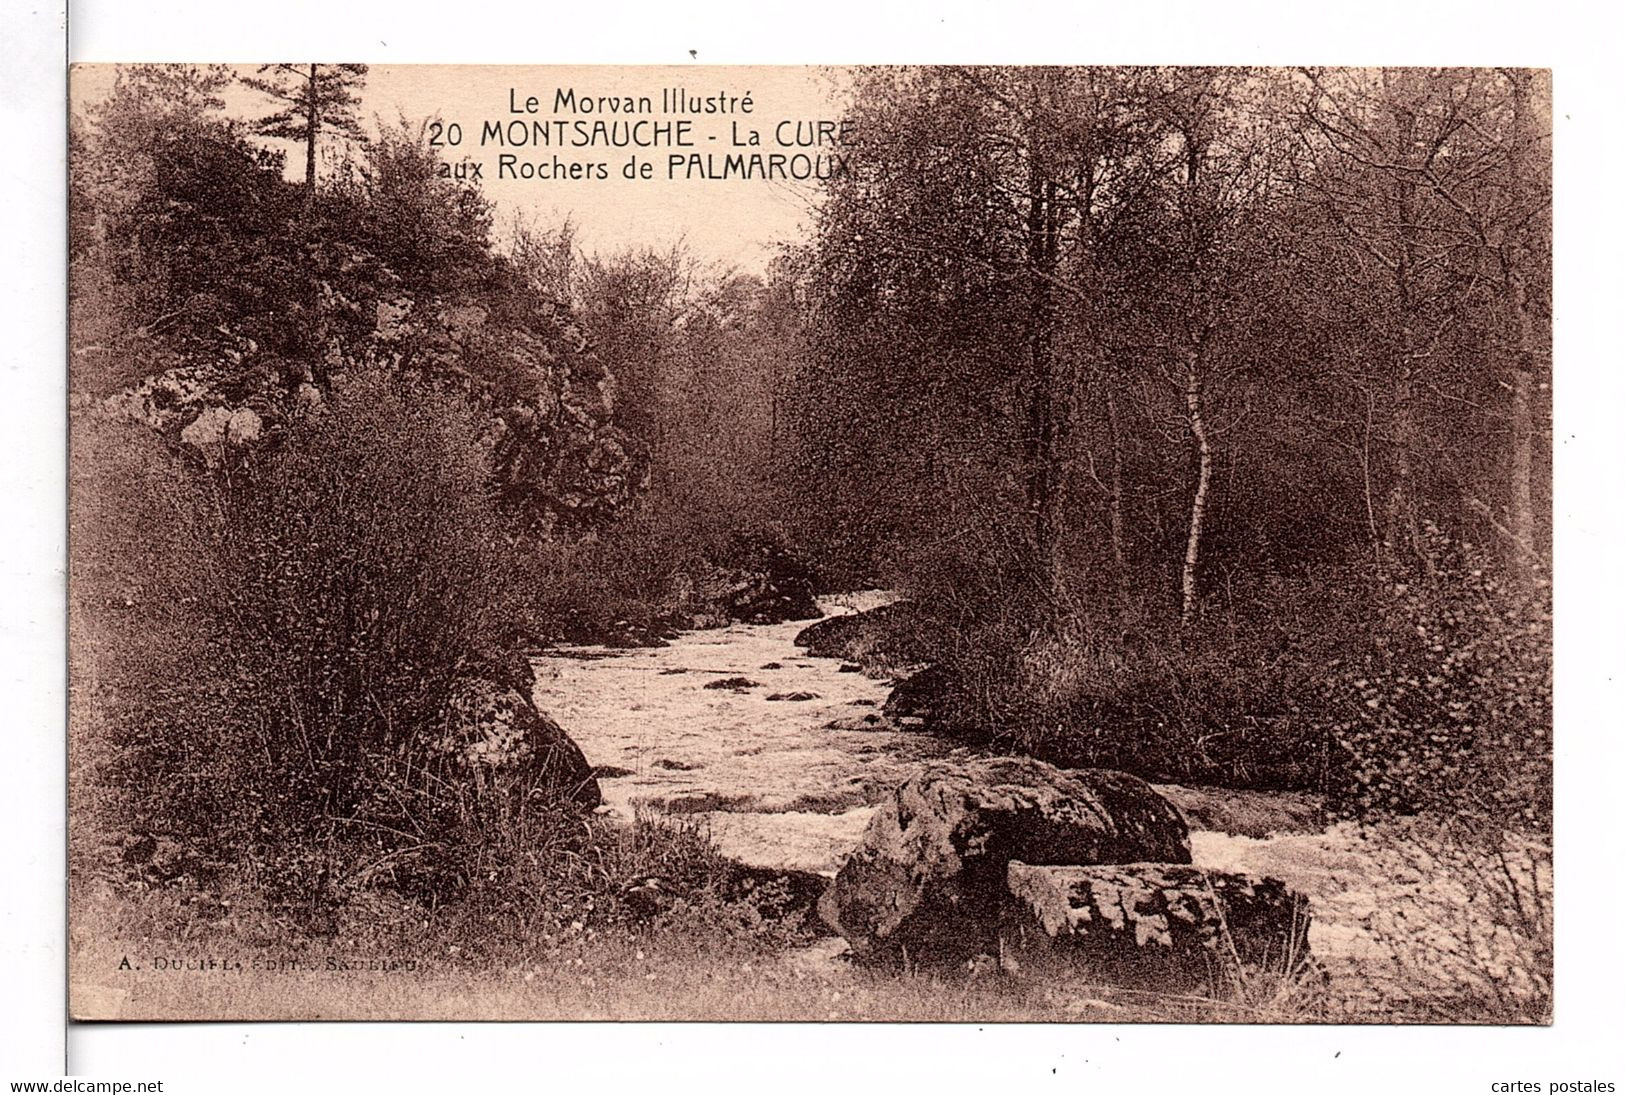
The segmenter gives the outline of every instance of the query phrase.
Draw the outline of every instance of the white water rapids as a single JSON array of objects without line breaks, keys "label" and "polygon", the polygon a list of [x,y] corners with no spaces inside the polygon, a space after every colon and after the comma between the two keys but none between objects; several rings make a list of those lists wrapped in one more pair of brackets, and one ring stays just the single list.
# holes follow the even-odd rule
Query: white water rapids
[{"label": "white water rapids", "polygon": [[[537,659],[537,703],[565,728],[599,772],[608,815],[629,822],[640,808],[698,817],[723,853],[746,864],[833,874],[859,839],[877,803],[929,759],[969,754],[950,740],[884,727],[831,729],[832,721],[854,728],[883,704],[893,683],[845,670],[836,659],[811,657],[792,643],[807,621],[685,632],[665,647],[649,649],[562,648]],[[1191,820],[1193,859],[1201,867],[1277,877],[1309,897],[1312,913],[1311,948],[1331,975],[1403,997],[1457,989],[1507,964],[1505,950],[1518,942],[1473,904],[1475,879],[1442,868],[1434,855],[1399,829],[1361,829],[1347,822],[1323,829],[1302,795],[1159,787]],[[866,610],[894,598],[872,591],[833,598],[821,605],[830,615]],[[730,678],[746,678],[736,689],[705,687]]]},{"label": "white water rapids", "polygon": [[[890,730],[831,730],[829,723],[878,715],[892,684],[842,669],[837,659],[810,657],[792,642],[809,621],[744,626],[683,633],[667,647],[648,649],[569,648],[538,661],[537,703],[571,733],[593,766],[624,769],[631,774],[599,780],[611,816],[629,821],[640,806],[681,814],[702,814],[714,841],[730,857],[754,865],[833,873],[856,843],[876,804],[925,760],[951,754],[952,744],[927,735]],[[872,592],[845,596],[822,604],[831,615],[871,608],[890,599],[889,595]],[[736,689],[706,688],[706,684],[743,677],[753,685]]]}]

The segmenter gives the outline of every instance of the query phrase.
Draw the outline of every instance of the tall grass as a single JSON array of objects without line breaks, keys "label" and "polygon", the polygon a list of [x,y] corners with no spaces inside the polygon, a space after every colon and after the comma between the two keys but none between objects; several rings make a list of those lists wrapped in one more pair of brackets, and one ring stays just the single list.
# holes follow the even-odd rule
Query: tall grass
[{"label": "tall grass", "polygon": [[945,565],[925,570],[909,586],[921,599],[920,623],[951,680],[947,720],[950,729],[1065,766],[1109,766],[1159,780],[1270,789],[1322,788],[1327,782],[1329,736],[1321,712],[1320,680],[1329,659],[1359,639],[1361,626],[1347,595],[1347,576],[1339,572],[1232,583],[1199,621],[1185,628],[1166,606],[1095,601],[1052,586],[1023,565],[1021,545],[1015,543],[974,567]]}]

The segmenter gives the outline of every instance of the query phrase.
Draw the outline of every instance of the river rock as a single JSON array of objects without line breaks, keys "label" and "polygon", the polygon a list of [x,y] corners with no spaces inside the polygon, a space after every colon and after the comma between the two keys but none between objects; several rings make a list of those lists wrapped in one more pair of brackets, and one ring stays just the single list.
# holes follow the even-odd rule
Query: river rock
[{"label": "river rock", "polygon": [[1000,931],[999,952],[1008,963],[1048,982],[1064,979],[1173,992],[1204,991],[1221,994],[1241,983],[1250,968],[1292,974],[1308,962],[1308,901],[1277,880],[1163,863],[1092,866],[1036,866],[1013,860],[1006,869],[1010,897]]},{"label": "river rock", "polygon": [[887,731],[895,729],[888,720],[881,715],[872,712],[866,715],[835,718],[824,725],[827,730],[843,732],[864,732]]},{"label": "river rock", "polygon": [[900,727],[907,729],[939,730],[947,723],[953,682],[950,673],[942,667],[931,666],[909,676],[895,686],[883,705],[883,713]]},{"label": "river rock", "polygon": [[849,652],[865,625],[863,619],[868,613],[853,613],[829,617],[802,629],[793,640],[797,647],[805,648],[811,656],[846,659],[850,656]]},{"label": "river rock", "polygon": [[917,603],[907,600],[900,600],[862,612],[827,618],[802,630],[794,639],[795,645],[805,648],[810,655],[861,662],[882,655],[892,661],[917,662],[925,660],[922,645],[917,635],[921,621]]},{"label": "river rock", "polygon": [[1062,770],[1029,758],[993,758],[960,763],[939,762],[927,766],[881,805],[820,905],[820,913],[847,938],[855,955],[880,960],[961,960],[995,946],[1000,911],[1007,899],[1006,870],[1012,860],[1038,865],[1069,865],[1152,861],[1190,863],[1189,833],[1178,812],[1144,782],[1125,773],[1098,769]]},{"label": "river rock", "polygon": [[455,684],[437,751],[455,778],[470,784],[474,801],[481,807],[509,812],[534,795],[564,797],[587,809],[598,806],[602,801],[598,783],[580,748],[559,725],[535,707],[529,688],[519,688],[518,666],[484,662],[479,675],[465,676]]},{"label": "river rock", "polygon": [[736,692],[745,692],[758,687],[759,683],[742,676],[731,676],[710,681],[701,687],[707,690],[724,690]]}]

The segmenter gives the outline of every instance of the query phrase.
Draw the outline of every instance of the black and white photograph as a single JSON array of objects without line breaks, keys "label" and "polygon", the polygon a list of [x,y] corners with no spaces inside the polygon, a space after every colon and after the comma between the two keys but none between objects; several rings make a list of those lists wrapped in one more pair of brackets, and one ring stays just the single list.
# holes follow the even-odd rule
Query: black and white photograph
[{"label": "black and white photograph", "polygon": [[1552,73],[1548,68],[1284,65],[456,66],[275,61],[76,64],[68,80],[67,1006],[74,1020],[564,1020],[1150,1024],[1551,1024],[1554,1014],[1553,750]]},{"label": "black and white photograph", "polygon": [[0,208],[7,213],[6,338],[0,340],[0,699],[0,1090],[81,1095],[482,1091],[782,1095],[805,1092],[1606,1095],[1625,1083],[1618,1014],[1625,567],[1617,304],[1625,295],[1618,39],[1606,12],[1571,0],[1362,1],[832,0],[816,5],[620,0],[590,5],[0,1]]}]

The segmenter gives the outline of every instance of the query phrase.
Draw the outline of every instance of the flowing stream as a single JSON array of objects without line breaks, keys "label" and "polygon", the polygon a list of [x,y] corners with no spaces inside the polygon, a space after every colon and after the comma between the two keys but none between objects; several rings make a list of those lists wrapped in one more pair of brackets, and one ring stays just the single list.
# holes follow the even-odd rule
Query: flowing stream
[{"label": "flowing stream", "polygon": [[[620,650],[595,647],[564,648],[538,660],[537,703],[564,726],[600,773],[600,785],[611,816],[629,821],[641,806],[673,814],[700,815],[724,854],[750,865],[833,873],[857,841],[876,804],[926,760],[955,753],[952,744],[928,735],[869,728],[865,716],[878,716],[892,683],[847,670],[835,659],[810,657],[792,642],[809,621],[744,626],[684,633],[663,648]],[[864,610],[891,600],[888,594],[867,591],[827,601],[821,606],[832,615]]]},{"label": "flowing stream", "polygon": [[[685,632],[663,648],[562,647],[536,659],[538,704],[571,734],[597,769],[608,815],[629,822],[641,808],[697,818],[724,854],[745,864],[833,875],[858,841],[877,804],[924,763],[935,758],[971,755],[948,740],[892,729],[877,717],[892,685],[833,659],[812,657],[792,643],[807,621]],[[1324,824],[1307,795],[1196,789],[1158,785],[1188,816],[1194,862],[1203,867],[1278,877],[1310,899],[1311,948],[1333,979],[1403,997],[1462,988],[1504,962],[1506,948],[1517,944],[1473,909],[1474,879],[1446,869],[1406,832]],[[872,591],[835,597],[821,605],[831,615],[862,611],[894,599],[888,593]],[[1409,946],[1396,952],[1396,931]]]}]

